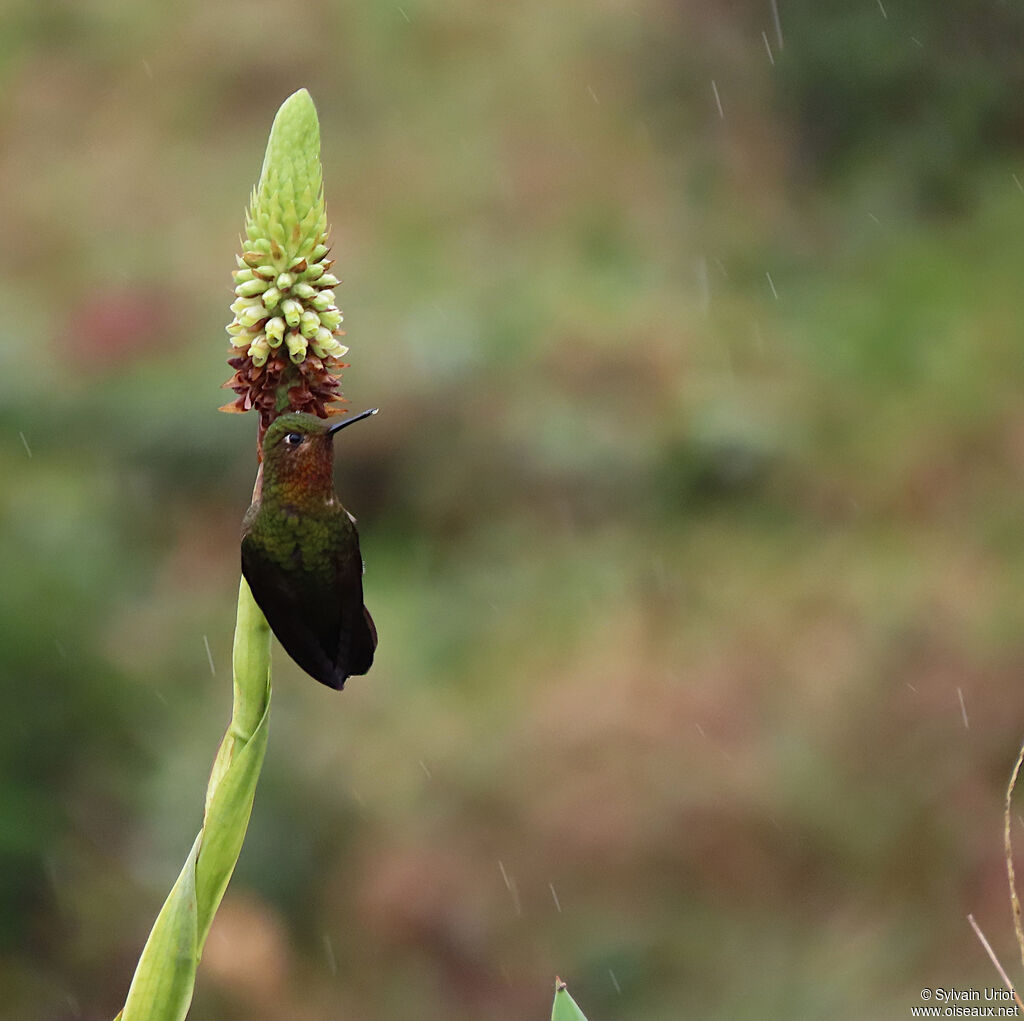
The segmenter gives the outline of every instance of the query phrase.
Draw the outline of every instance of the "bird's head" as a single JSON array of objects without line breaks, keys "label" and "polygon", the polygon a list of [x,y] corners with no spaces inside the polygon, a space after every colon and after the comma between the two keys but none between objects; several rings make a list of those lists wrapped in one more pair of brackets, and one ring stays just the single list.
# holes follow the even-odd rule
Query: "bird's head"
[{"label": "bird's head", "polygon": [[377,413],[378,409],[374,408],[334,423],[306,413],[294,412],[278,416],[266,430],[261,445],[265,483],[301,488],[318,492],[326,486],[329,491],[332,487],[333,451],[333,437],[340,430],[354,423]]}]

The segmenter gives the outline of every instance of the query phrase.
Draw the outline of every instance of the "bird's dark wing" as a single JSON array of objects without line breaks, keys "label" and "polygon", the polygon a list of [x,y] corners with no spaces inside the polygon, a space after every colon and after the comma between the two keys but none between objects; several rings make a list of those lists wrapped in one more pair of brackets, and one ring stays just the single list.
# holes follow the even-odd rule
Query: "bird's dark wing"
[{"label": "bird's dark wing", "polygon": [[356,592],[343,595],[342,612],[342,625],[338,635],[338,641],[335,662],[337,672],[345,671],[341,681],[347,676],[365,674],[372,665],[377,642],[376,628],[368,610],[363,603],[361,577]]},{"label": "bird's dark wing", "polygon": [[[309,620],[309,608],[315,598],[312,593],[304,592],[301,578],[281,570],[280,566],[269,560],[256,545],[243,539],[241,561],[243,574],[257,603],[276,637],[290,657],[306,672],[319,681],[331,687],[336,687],[334,664],[318,634],[322,627],[322,622]],[[317,609],[316,617],[323,616]]]},{"label": "bird's dark wing", "polygon": [[340,689],[348,676],[365,674],[371,667],[377,642],[375,629],[371,618],[363,603],[362,577],[363,565],[356,533],[353,525],[344,554],[334,560],[334,580],[332,598],[328,601],[332,606],[330,622],[325,619],[321,633],[325,641],[331,641],[325,648],[333,651],[335,686]]},{"label": "bird's dark wing", "polygon": [[244,537],[242,543],[242,571],[273,632],[291,658],[306,672],[326,686],[340,690],[349,675],[366,673],[372,664],[377,639],[372,622],[362,602],[361,558],[356,544],[351,555],[335,560],[332,580],[317,580],[301,570],[288,570],[268,560],[258,546]]}]

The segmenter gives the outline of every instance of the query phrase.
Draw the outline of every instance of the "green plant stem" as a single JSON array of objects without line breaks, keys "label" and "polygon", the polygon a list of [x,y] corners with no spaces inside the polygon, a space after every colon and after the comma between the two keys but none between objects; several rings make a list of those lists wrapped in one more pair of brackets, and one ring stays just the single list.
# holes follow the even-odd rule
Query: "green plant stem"
[{"label": "green plant stem", "polygon": [[182,870],[162,908],[144,948],[123,1009],[117,1018],[123,1021],[184,1021],[191,1003],[197,968],[209,930],[240,853],[266,748],[271,691],[270,660],[270,630],[243,577],[240,583],[233,655],[233,708],[231,721],[214,762],[207,791],[203,825]]}]

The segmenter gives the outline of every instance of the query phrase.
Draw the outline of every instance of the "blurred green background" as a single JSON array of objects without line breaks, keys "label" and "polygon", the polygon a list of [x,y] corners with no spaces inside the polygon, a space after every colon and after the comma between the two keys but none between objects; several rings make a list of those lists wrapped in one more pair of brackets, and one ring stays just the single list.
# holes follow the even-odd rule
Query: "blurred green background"
[{"label": "blurred green background", "polygon": [[320,110],[328,208],[351,350],[344,386],[353,408],[380,405],[380,418],[339,442],[339,490],[360,521],[368,600],[382,636],[375,669],[339,696],[311,682],[278,652],[271,742],[248,841],[204,955],[193,1021],[522,1021],[546,1017],[557,972],[593,1020],[906,1018],[924,986],[998,985],[964,918],[972,910],[1010,967],[1015,959],[1001,852],[1001,795],[1024,728],[1024,354],[1020,340],[1024,254],[1024,9],[999,0],[804,0],[377,3],[319,0],[125,5],[117,0],[7,1],[0,52],[0,686],[0,1018],[22,1021],[109,1021],[121,1005],[143,940],[200,824],[204,783],[228,714],[239,529],[255,470],[255,419],[221,415],[233,257],[274,111],[295,88],[308,86]]}]

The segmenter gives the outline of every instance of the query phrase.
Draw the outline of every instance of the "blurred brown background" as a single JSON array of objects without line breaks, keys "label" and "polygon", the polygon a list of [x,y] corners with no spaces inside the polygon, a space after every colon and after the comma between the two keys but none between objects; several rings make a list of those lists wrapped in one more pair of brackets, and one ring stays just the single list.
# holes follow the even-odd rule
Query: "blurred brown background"
[{"label": "blurred brown background", "polygon": [[344,386],[354,409],[379,404],[381,416],[339,444],[339,489],[360,520],[368,599],[382,638],[374,671],[334,696],[278,655],[271,743],[247,843],[200,968],[193,1021],[522,1021],[547,1017],[554,974],[564,976],[591,1019],[906,1018],[924,986],[998,984],[964,918],[973,910],[1009,966],[1015,961],[1001,854],[1001,795],[1024,728],[1024,347],[1020,341],[1024,252],[1024,11],[1009,2],[742,0],[710,4],[645,0],[179,3],[7,0],[0,37],[0,766],[0,1018],[106,1021],[120,1008],[141,944],[199,826],[207,772],[228,716],[238,528],[254,476],[254,419],[220,415],[233,256],[274,111],[295,88],[308,86],[320,110],[327,199],[351,351]]}]

